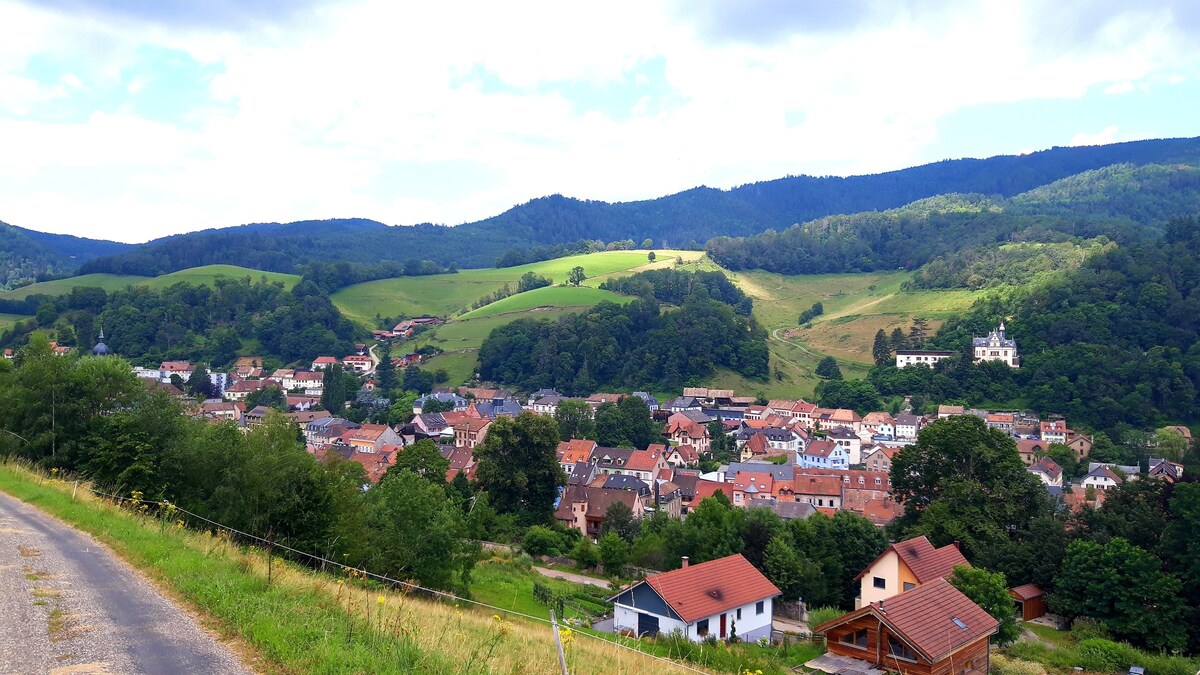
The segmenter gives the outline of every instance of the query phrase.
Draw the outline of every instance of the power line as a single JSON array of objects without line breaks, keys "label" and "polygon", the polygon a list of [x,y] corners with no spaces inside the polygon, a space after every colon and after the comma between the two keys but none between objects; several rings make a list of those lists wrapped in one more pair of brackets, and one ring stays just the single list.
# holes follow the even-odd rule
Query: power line
[{"label": "power line", "polygon": [[[160,501],[128,498],[99,491],[89,485],[89,490],[96,495],[117,501],[138,504],[155,505],[161,508],[169,507],[219,528],[242,536],[246,538],[308,558],[314,561],[327,564],[395,585],[403,586],[413,590],[418,590],[455,601],[479,606],[496,612],[520,617],[549,625],[552,629],[556,628],[555,623],[548,619],[492,605],[475,600],[461,597],[449,592],[428,588],[406,581],[402,581],[354,567],[310,553],[289,547],[259,536],[244,532],[184,509],[165,500]],[[578,632],[577,634],[586,636],[607,644],[696,673],[708,672],[695,668],[589,632]]]}]

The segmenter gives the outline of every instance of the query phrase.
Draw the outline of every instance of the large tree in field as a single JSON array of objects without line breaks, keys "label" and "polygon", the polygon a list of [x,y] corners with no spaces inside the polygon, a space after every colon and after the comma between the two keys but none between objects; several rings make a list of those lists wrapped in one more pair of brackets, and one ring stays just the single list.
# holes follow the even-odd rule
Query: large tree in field
[{"label": "large tree in field", "polygon": [[988,428],[980,418],[964,415],[938,420],[921,431],[917,443],[903,448],[894,457],[891,471],[893,495],[905,504],[905,513],[893,526],[897,536],[926,535],[937,545],[945,545],[960,539],[968,557],[983,553],[991,543],[1008,542],[1008,532],[1026,529],[1032,518],[1049,511],[1048,497],[1039,480],[1026,470],[1017,453],[1014,441],[998,430]]},{"label": "large tree in field", "polygon": [[879,366],[886,365],[891,362],[891,357],[892,347],[882,327],[877,332],[874,339],[872,350],[872,354],[875,365]]},{"label": "large tree in field", "polygon": [[525,412],[515,418],[499,417],[489,428],[484,442],[473,451],[478,463],[476,476],[481,489],[488,493],[490,504],[500,513],[512,513],[523,525],[542,524],[549,521],[558,487],[565,484],[565,477],[557,461],[557,448],[559,441],[559,427],[552,418]]},{"label": "large tree in field", "polygon": [[366,518],[370,554],[367,562],[369,568],[400,579],[413,578],[422,584],[440,588],[451,587],[456,572],[468,571],[474,562],[470,549],[463,540],[465,532],[461,510],[448,499],[443,489],[409,471],[401,471],[371,489],[367,496]]}]

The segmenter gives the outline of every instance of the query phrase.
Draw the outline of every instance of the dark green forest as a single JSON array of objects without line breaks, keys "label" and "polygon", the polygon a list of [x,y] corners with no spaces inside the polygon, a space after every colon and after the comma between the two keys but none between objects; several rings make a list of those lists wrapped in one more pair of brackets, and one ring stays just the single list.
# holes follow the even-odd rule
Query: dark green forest
[{"label": "dark green forest", "polygon": [[309,360],[320,355],[352,354],[357,330],[314,284],[302,282],[289,291],[283,290],[282,284],[248,279],[217,279],[211,286],[180,283],[159,291],[137,286],[107,294],[103,289],[78,287],[69,294],[58,298],[36,297],[26,302],[36,303],[35,318],[20,323],[0,339],[5,346],[18,346],[35,328],[55,328],[60,343],[90,349],[103,326],[107,343],[115,352],[146,363],[157,363],[163,360],[188,359],[223,367],[231,363],[243,347],[254,349],[257,356],[276,357],[283,363]]},{"label": "dark green forest", "polygon": [[745,238],[714,237],[705,248],[714,260],[728,269],[759,269],[786,274],[807,274],[905,269],[910,270],[966,250],[1013,242],[1062,242],[1103,236],[1122,245],[1153,235],[1171,217],[1200,210],[1200,169],[1188,165],[1138,167],[1119,165],[1080,174],[1009,199],[973,194],[946,194],[921,200],[896,209],[827,217]]},{"label": "dark green forest", "polygon": [[553,387],[568,395],[588,395],[603,388],[632,389],[651,386],[654,390],[678,389],[691,379],[711,375],[716,367],[728,367],[750,378],[764,378],[767,374],[768,357],[764,332],[752,318],[739,315],[730,306],[707,297],[701,285],[677,310],[661,311],[657,300],[640,298],[625,306],[605,302],[582,313],[568,315],[555,320],[521,319],[493,330],[479,351],[481,378],[530,391]]},{"label": "dark green forest", "polygon": [[81,262],[100,256],[116,254],[128,248],[127,244],[86,239],[67,235],[58,235],[27,230],[0,221],[0,290],[9,289],[41,280],[73,274]]}]

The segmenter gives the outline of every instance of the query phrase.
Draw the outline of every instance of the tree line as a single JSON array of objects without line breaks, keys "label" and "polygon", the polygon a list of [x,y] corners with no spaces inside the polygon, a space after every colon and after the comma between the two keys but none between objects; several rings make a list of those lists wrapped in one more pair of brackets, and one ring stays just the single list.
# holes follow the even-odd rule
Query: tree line
[{"label": "tree line", "polygon": [[176,284],[160,290],[136,286],[110,293],[98,288],[76,287],[68,294],[57,297],[39,296],[34,318],[18,324],[0,339],[5,346],[20,346],[34,330],[52,330],[60,344],[89,350],[103,327],[107,345],[119,354],[140,362],[155,363],[165,360],[186,359],[221,367],[230,364],[247,345],[254,345],[259,355],[276,359],[283,363],[310,360],[321,355],[344,355],[352,352],[358,329],[337,310],[322,291],[313,284],[303,281],[287,292],[280,283],[246,278],[236,279],[218,278],[210,285]]},{"label": "tree line", "polygon": [[718,271],[707,272],[703,271],[690,272],[667,268],[643,271],[632,275],[607,280],[601,283],[599,288],[626,295],[654,299],[662,303],[680,306],[696,291],[697,286],[703,286],[709,298],[733,307],[738,314],[749,316],[753,307],[752,299],[747,295],[722,272]]},{"label": "tree line", "polygon": [[677,310],[661,311],[657,300],[640,298],[624,306],[606,302],[578,314],[571,314],[555,320],[522,319],[494,329],[479,349],[480,377],[530,391],[551,387],[569,395],[588,395],[603,387],[677,389],[691,379],[709,376],[717,367],[727,367],[749,378],[766,378],[768,359],[764,332],[752,318],[736,314],[732,308],[709,298],[701,285]]}]

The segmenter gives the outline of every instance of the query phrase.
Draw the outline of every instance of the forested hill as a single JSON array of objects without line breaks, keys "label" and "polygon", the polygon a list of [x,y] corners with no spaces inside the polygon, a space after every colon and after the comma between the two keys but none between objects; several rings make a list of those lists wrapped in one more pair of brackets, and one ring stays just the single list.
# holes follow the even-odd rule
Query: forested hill
[{"label": "forested hill", "polygon": [[778,232],[771,230],[753,237],[736,238],[720,237],[710,240],[706,248],[715,261],[730,269],[758,269],[789,274],[915,269],[937,258],[971,248],[1007,242],[1062,241],[1072,237],[1090,238],[1102,235],[1120,243],[1131,243],[1159,230],[1168,219],[1200,211],[1200,168],[1189,164],[1145,165],[1119,164],[1078,174],[1006,199],[975,194],[952,194],[923,199],[897,209],[824,217]]},{"label": "forested hill", "polygon": [[428,224],[394,227],[361,218],[260,224],[180,235],[148,243],[129,253],[88,263],[83,271],[152,275],[218,262],[280,272],[297,273],[299,266],[315,260],[345,260],[353,262],[429,260],[462,268],[491,266],[509,250],[598,239],[606,242],[651,239],[654,247],[698,247],[716,236],[748,236],[836,214],[849,214],[895,208],[924,198],[951,193],[977,194],[1008,198],[1083,172],[1117,164],[1133,165],[1186,163],[1200,165],[1200,138],[1143,141],[1081,148],[1055,148],[1025,155],[946,161],[874,175],[847,177],[792,176],[723,190],[701,187],[651,200],[621,203],[579,200],[556,195],[535,199],[486,220],[449,227]]},{"label": "forested hill", "polygon": [[129,248],[128,244],[32,231],[0,222],[0,289],[6,289],[42,278],[73,273],[80,263],[101,256],[113,255]]},{"label": "forested hill", "polygon": [[[1072,424],[1097,430],[1146,429],[1169,423],[1193,423],[1200,420],[1200,283],[1200,220],[1182,217],[1168,222],[1164,235],[1127,247],[1113,247],[1087,259],[1080,268],[1047,283],[1022,287],[982,299],[970,311],[947,322],[924,347],[953,350],[964,356],[945,360],[932,370],[920,366],[898,369],[888,363],[873,369],[868,379],[883,396],[912,395],[932,403],[959,402],[971,405],[999,405],[1018,401],[1038,411],[1065,414]],[[1003,320],[1020,349],[1021,367],[1015,371],[1001,364],[970,365],[971,336],[985,334]]]}]

